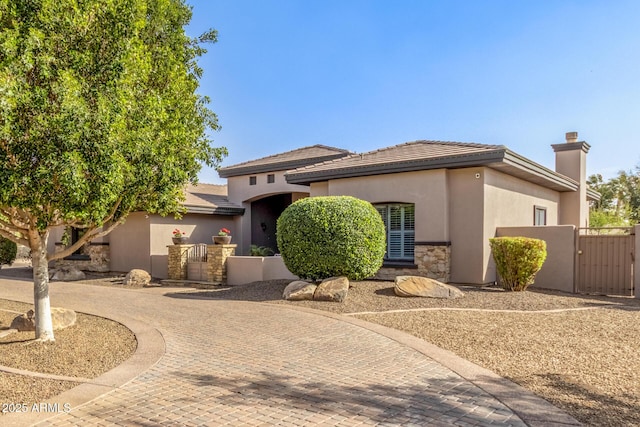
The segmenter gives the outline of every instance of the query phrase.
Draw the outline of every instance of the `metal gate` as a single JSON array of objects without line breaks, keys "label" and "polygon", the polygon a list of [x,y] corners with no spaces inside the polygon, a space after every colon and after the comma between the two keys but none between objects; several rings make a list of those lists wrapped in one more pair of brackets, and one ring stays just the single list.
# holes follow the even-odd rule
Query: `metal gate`
[{"label": "metal gate", "polygon": [[635,237],[633,233],[633,228],[590,228],[579,230],[578,238],[577,273],[577,292],[582,293],[593,293],[598,294],[634,296],[634,255]]},{"label": "metal gate", "polygon": [[197,244],[190,248],[187,254],[187,276],[188,280],[205,281],[207,280],[207,244]]}]

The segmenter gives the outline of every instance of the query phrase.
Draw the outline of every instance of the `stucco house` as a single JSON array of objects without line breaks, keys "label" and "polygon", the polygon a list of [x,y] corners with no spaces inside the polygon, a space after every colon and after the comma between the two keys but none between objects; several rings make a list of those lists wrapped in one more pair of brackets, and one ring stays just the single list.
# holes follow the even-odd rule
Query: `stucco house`
[{"label": "stucco house", "polygon": [[[190,243],[211,243],[211,238],[222,227],[232,229],[236,255],[248,255],[252,244],[269,247],[276,251],[276,220],[286,207],[300,198],[330,195],[349,195],[369,201],[379,210],[387,229],[387,250],[384,265],[375,277],[389,279],[401,274],[423,275],[447,282],[480,284],[494,282],[496,274],[489,247],[489,238],[495,237],[497,228],[566,225],[588,227],[588,199],[598,199],[598,194],[588,189],[586,182],[586,159],[590,146],[573,132],[566,134],[566,142],[552,146],[556,156],[555,170],[551,170],[500,145],[435,141],[414,141],[360,154],[333,147],[314,145],[222,168],[218,174],[227,180],[227,185],[201,184],[187,187],[186,212],[181,220],[140,212],[130,215],[125,223],[103,238],[90,243],[83,252],[69,260],[88,270],[128,271],[133,268],[143,268],[159,279],[168,277],[167,257],[173,231],[176,227],[190,235]],[[63,230],[57,230],[50,238],[51,245],[60,240]]]},{"label": "stucco house", "polygon": [[488,239],[495,236],[497,227],[571,224],[577,227],[588,227],[588,198],[596,199],[598,195],[586,186],[586,157],[590,147],[585,141],[578,141],[576,132],[566,133],[566,143],[551,145],[556,154],[555,170],[542,166],[502,146],[470,143],[431,141],[415,141],[360,154],[332,147],[315,145],[223,168],[218,173],[228,180],[228,202],[244,208],[244,215],[238,217],[235,242],[239,244],[237,254],[247,254],[251,243],[275,248],[275,221],[284,208],[302,196],[351,195],[371,202],[381,214],[387,228],[387,252],[384,265],[376,277],[390,278],[400,274],[417,274],[457,283],[488,283],[497,280]]},{"label": "stucco house", "polygon": [[[172,245],[172,231],[177,228],[186,233],[192,243],[212,243],[212,237],[223,227],[232,230],[237,230],[239,219],[244,213],[244,207],[228,202],[226,185],[200,184],[196,186],[189,185],[186,190],[186,199],[183,204],[186,210],[181,219],[177,219],[172,216],[163,217],[142,212],[136,212],[128,216],[124,224],[119,226],[106,236],[92,241],[79,253],[57,263],[56,265],[72,264],[80,269],[92,271],[116,271],[125,272],[135,268],[144,269],[156,278],[168,278],[167,246]],[[50,252],[55,244],[60,246],[64,229],[60,228],[52,232],[49,240]]]}]

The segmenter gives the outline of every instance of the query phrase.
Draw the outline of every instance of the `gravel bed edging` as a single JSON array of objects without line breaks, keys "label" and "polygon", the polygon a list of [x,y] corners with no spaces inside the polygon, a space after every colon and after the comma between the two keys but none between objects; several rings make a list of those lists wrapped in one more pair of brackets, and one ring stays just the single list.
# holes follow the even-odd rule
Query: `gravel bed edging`
[{"label": "gravel bed edging", "polygon": [[370,322],[336,313],[298,306],[285,306],[285,308],[296,310],[327,317],[355,325],[379,334],[409,347],[434,360],[475,385],[494,397],[508,407],[529,426],[583,426],[580,422],[565,412],[521,386],[467,360],[460,357],[449,351],[436,346],[407,333]]},{"label": "gravel bed edging", "polygon": [[[156,364],[165,353],[166,348],[164,339],[160,331],[145,323],[126,316],[119,316],[111,317],[103,313],[97,313],[90,310],[83,310],[82,313],[105,318],[120,323],[133,332],[137,341],[137,348],[132,357],[116,367],[98,377],[55,396],[43,403],[64,407],[66,403],[74,409],[90,402],[111,391],[120,387],[133,380],[143,372]],[[46,412],[31,412],[27,413],[7,413],[2,418],[2,427],[15,427],[31,425],[56,416]]]},{"label": "gravel bed edging", "polygon": [[0,371],[13,374],[33,377],[37,378],[52,379],[56,380],[74,382],[83,383],[87,383],[92,381],[92,379],[79,377],[73,377],[44,373],[37,372],[18,369],[0,365]]}]

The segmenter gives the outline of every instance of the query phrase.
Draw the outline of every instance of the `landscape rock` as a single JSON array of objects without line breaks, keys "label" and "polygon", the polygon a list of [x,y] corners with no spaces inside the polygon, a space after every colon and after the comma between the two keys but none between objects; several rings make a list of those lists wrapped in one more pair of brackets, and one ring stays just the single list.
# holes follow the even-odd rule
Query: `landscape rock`
[{"label": "landscape rock", "polygon": [[346,298],[349,287],[349,280],[345,277],[334,277],[326,279],[318,285],[315,291],[313,299],[319,301],[323,301],[342,302]]},{"label": "landscape rock", "polygon": [[[58,330],[66,328],[75,324],[77,317],[75,311],[63,308],[51,307],[52,325],[54,330]],[[26,313],[20,315],[13,319],[10,329],[15,329],[22,332],[25,331],[35,331],[35,313],[33,308]]]},{"label": "landscape rock", "polygon": [[151,277],[149,273],[144,270],[140,269],[133,269],[124,277],[123,285],[130,286],[141,286],[148,287],[151,281]]},{"label": "landscape rock", "polygon": [[62,267],[57,269],[51,280],[58,281],[71,281],[84,280],[86,277],[85,273],[78,269],[73,267]]},{"label": "landscape rock", "polygon": [[316,290],[317,286],[311,283],[303,281],[295,281],[286,286],[283,292],[283,298],[286,300],[296,301],[303,300],[313,300],[314,294]]},{"label": "landscape rock", "polygon": [[453,286],[442,283],[436,280],[424,277],[414,276],[398,276],[395,280],[395,284],[394,291],[396,295],[404,297],[424,297],[448,299],[452,299],[464,296],[464,293],[457,288]]}]

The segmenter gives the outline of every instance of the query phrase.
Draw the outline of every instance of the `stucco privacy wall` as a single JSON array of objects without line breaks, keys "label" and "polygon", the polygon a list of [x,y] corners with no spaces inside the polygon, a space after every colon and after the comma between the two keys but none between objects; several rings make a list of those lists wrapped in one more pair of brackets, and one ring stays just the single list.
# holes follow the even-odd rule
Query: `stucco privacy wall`
[{"label": "stucco privacy wall", "polygon": [[496,237],[503,237],[507,236],[514,237],[526,237],[540,239],[545,241],[547,246],[547,257],[541,269],[536,276],[535,282],[532,287],[558,290],[566,292],[574,292],[575,256],[575,242],[576,234],[574,225],[563,225],[561,226],[533,227],[499,227],[496,231]]},{"label": "stucco privacy wall", "polygon": [[489,245],[489,238],[494,237],[497,227],[505,227],[534,226],[534,206],[546,208],[548,226],[558,225],[558,213],[560,196],[558,192],[485,167],[483,172],[485,197],[484,212],[484,230],[483,249],[484,257],[483,262],[486,267],[483,282],[491,282],[496,280],[496,272]]},{"label": "stucco privacy wall", "polygon": [[136,212],[129,215],[124,223],[115,228],[108,236],[112,253],[111,266],[111,270],[124,272],[136,268],[142,269],[152,274],[149,252],[150,248],[150,217],[144,213],[140,212]]},{"label": "stucco privacy wall", "polygon": [[495,237],[496,227],[522,226],[527,227],[533,225],[534,215],[534,206],[542,206],[547,208],[547,225],[556,225],[558,220],[559,193],[489,168],[480,167],[452,170],[448,170],[450,197],[451,275],[451,281],[457,283],[490,283],[496,280],[495,264],[492,259],[488,238]]},{"label": "stucco privacy wall", "polygon": [[[251,202],[255,200],[277,194],[292,193],[292,202],[309,195],[309,187],[301,185],[287,183],[284,176],[285,171],[273,171],[273,172],[227,177],[228,195],[229,201],[245,208],[245,212],[243,216],[238,217],[237,231],[234,230],[234,243],[238,243],[237,254],[248,254],[251,243]],[[274,175],[273,183],[268,183],[268,175]],[[250,177],[255,177],[255,185],[250,184]]]},{"label": "stucco privacy wall", "polygon": [[237,285],[260,281],[279,279],[286,279],[295,280],[299,278],[292,274],[286,267],[281,257],[277,256],[266,257],[248,256],[231,256],[226,259],[227,267],[227,285]]},{"label": "stucco privacy wall", "polygon": [[172,216],[163,217],[158,215],[149,215],[138,211],[128,216],[126,222],[118,227],[109,234],[112,258],[111,263],[111,270],[125,272],[135,268],[144,269],[156,278],[168,278],[167,246],[172,245],[172,231],[177,228],[186,233],[189,238],[189,243],[212,243],[212,236],[217,234],[220,228],[224,227],[234,231],[237,227],[233,216],[228,216],[197,214],[186,214],[180,219],[176,219]]}]

